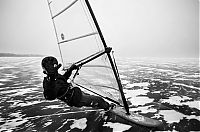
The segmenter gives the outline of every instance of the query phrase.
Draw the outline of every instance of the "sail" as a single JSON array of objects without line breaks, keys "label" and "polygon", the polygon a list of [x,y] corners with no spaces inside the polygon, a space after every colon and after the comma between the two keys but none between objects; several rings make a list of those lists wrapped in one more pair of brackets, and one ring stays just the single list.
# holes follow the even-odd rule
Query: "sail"
[{"label": "sail", "polygon": [[110,54],[110,50],[105,44],[102,40],[102,35],[100,31],[95,23],[94,18],[92,18],[91,12],[88,7],[87,3],[83,0],[53,0],[48,2],[57,38],[59,48],[64,68],[65,69],[69,68],[73,64],[79,65],[79,70],[73,72],[70,78],[74,84],[82,88],[93,92],[98,94],[109,99],[111,99],[117,102],[121,105],[125,105],[122,99],[123,92],[120,88],[120,82],[119,77],[115,63],[113,63],[112,58]]}]

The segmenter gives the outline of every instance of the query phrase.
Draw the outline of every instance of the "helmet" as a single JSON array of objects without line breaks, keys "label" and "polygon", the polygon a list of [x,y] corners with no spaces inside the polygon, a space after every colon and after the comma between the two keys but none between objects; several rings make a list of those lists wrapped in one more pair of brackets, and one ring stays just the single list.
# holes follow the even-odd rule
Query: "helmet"
[{"label": "helmet", "polygon": [[43,59],[41,63],[42,67],[44,71],[42,71],[46,74],[55,74],[56,73],[58,69],[57,70],[58,64],[58,62],[56,58],[51,56],[50,56],[43,58]]}]

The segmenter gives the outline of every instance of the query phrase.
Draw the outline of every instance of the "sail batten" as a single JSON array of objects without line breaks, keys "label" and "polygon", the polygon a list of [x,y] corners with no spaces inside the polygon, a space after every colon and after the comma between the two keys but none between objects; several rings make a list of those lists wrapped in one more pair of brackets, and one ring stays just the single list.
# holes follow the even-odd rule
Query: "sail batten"
[{"label": "sail batten", "polygon": [[61,14],[68,9],[75,4],[78,0],[74,0],[72,3],[62,10],[52,17],[52,19],[53,19]]},{"label": "sail batten", "polygon": [[90,33],[83,35],[73,38],[59,42],[58,44],[62,44],[63,43],[68,42],[79,39],[87,37],[98,34],[97,32],[92,32],[94,33]]}]

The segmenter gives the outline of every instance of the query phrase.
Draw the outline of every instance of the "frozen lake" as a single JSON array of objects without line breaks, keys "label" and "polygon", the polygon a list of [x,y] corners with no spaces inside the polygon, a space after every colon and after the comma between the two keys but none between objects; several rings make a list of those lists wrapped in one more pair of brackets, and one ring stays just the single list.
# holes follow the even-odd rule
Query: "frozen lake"
[{"label": "frozen lake", "polygon": [[[115,131],[138,131],[141,129],[136,129],[130,125],[119,122],[104,121],[101,111],[96,110],[89,108],[70,108],[65,104],[57,100],[53,101],[44,101],[42,85],[43,75],[40,65],[42,58],[35,57],[2,57],[0,60],[0,112],[0,131],[4,132],[19,131],[92,131],[96,132],[101,131],[106,131],[110,132]],[[148,58],[129,58],[121,59],[123,58],[117,60],[121,80],[124,87],[125,96],[128,100],[130,111],[133,111],[161,121],[165,124],[162,130],[169,131],[200,131],[200,98],[199,59],[170,59]],[[145,129],[147,132],[149,129]]]}]

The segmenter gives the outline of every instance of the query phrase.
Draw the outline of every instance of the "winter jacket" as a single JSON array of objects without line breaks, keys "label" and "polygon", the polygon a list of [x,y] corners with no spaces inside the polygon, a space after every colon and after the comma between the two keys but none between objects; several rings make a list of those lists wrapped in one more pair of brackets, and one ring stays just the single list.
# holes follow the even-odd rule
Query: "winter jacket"
[{"label": "winter jacket", "polygon": [[50,76],[44,77],[43,84],[44,92],[43,92],[45,99],[50,100],[59,99],[65,102],[69,105],[71,106],[75,106],[80,102],[81,98],[81,90],[78,88],[77,87],[73,88],[72,84],[67,82],[68,79],[71,75],[72,71],[68,70],[64,75],[59,74],[55,77],[48,77]]}]

